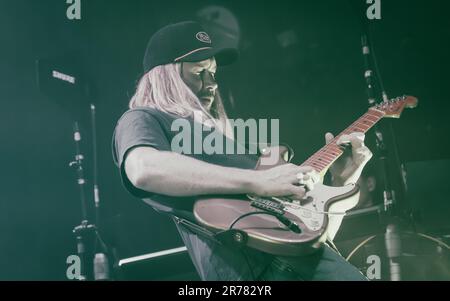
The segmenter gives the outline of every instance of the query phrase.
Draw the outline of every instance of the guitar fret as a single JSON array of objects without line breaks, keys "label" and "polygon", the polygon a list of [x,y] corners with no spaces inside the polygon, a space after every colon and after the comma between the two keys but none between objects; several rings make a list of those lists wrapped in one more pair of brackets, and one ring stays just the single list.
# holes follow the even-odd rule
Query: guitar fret
[{"label": "guitar fret", "polygon": [[374,122],[375,124],[378,120],[379,121],[380,118],[377,116],[371,115],[370,113],[366,113],[366,118]]},{"label": "guitar fret", "polygon": [[368,128],[366,129],[365,129],[363,124],[361,127],[361,123],[357,122],[359,121],[357,120],[345,130],[344,129],[344,133],[349,134],[353,133],[354,132],[366,132]]},{"label": "guitar fret", "polygon": [[335,155],[333,155],[329,153],[325,152],[327,153],[322,153],[321,155],[325,158],[329,160],[333,160],[335,159]]},{"label": "guitar fret", "polygon": [[307,162],[303,163],[303,164],[299,166],[310,166],[314,168],[317,172],[321,172],[319,171],[323,170],[323,167],[318,166],[315,164],[304,164]]},{"label": "guitar fret", "polygon": [[324,154],[331,159],[335,159],[336,155],[338,154],[337,150],[334,151],[330,149],[325,151],[324,150]]},{"label": "guitar fret", "polygon": [[355,126],[359,128],[362,128],[364,131],[368,129],[369,127],[369,126],[361,122],[361,119],[358,119],[358,120],[354,122],[353,126]]},{"label": "guitar fret", "polygon": [[360,127],[364,130],[361,131],[366,132],[369,128],[370,130],[370,126],[367,125],[357,121],[358,127]]},{"label": "guitar fret", "polygon": [[364,115],[363,114],[361,118],[362,118],[366,119],[370,117],[375,118],[378,120],[379,120],[379,117],[376,115],[370,114],[370,111],[366,112]]},{"label": "guitar fret", "polygon": [[327,166],[320,164],[319,164],[315,162],[311,164],[311,166],[321,168],[319,169],[323,169]]},{"label": "guitar fret", "polygon": [[351,134],[353,132],[363,132],[364,134],[365,130],[358,127],[352,127],[350,130]]},{"label": "guitar fret", "polygon": [[320,162],[319,164],[326,166],[331,162],[329,161],[327,161],[321,158],[314,159],[315,162]]},{"label": "guitar fret", "polygon": [[325,165],[324,165],[318,161],[317,161],[313,159],[311,161],[310,159],[310,164],[313,165],[317,165],[321,167],[325,167]]},{"label": "guitar fret", "polygon": [[332,158],[327,158],[320,162],[324,162],[328,165],[332,163],[336,158],[336,156]]},{"label": "guitar fret", "polygon": [[315,154],[308,159],[308,160],[304,162],[306,166],[307,165],[317,167],[318,167],[322,169],[328,166],[331,162],[330,161],[322,160],[318,160],[321,158],[315,158]]},{"label": "guitar fret", "polygon": [[327,153],[327,154],[330,158],[330,159],[334,160],[336,157],[340,155],[340,153],[336,152],[332,152],[334,153]]},{"label": "guitar fret", "polygon": [[360,119],[361,122],[358,123],[361,123],[369,127],[369,128],[373,126],[374,124],[374,122],[370,121],[371,120],[364,118],[366,117],[363,117],[361,118]]},{"label": "guitar fret", "polygon": [[326,162],[324,163],[328,164],[334,160],[334,158],[330,156],[325,156],[322,154],[316,156],[319,158],[314,158],[314,159],[319,161],[322,162]]},{"label": "guitar fret", "polygon": [[354,132],[351,128],[348,128],[344,130],[343,133],[348,135]]},{"label": "guitar fret", "polygon": [[334,156],[338,154],[339,154],[339,153],[341,150],[339,146],[337,145],[332,145],[334,146],[329,145],[331,146],[327,148],[327,149],[327,153],[331,153],[329,152],[328,151],[329,151],[333,152],[330,154]]},{"label": "guitar fret", "polygon": [[310,166],[319,171],[320,171],[324,168],[323,166],[319,166],[317,163],[313,162],[313,163],[303,165],[306,166]]},{"label": "guitar fret", "polygon": [[325,156],[324,157],[321,153],[320,156],[319,154],[317,160],[319,160],[319,161],[328,163],[332,161],[333,160],[329,158]]},{"label": "guitar fret", "polygon": [[386,113],[375,108],[371,108],[367,111],[373,113],[380,118],[384,116],[385,114]]}]

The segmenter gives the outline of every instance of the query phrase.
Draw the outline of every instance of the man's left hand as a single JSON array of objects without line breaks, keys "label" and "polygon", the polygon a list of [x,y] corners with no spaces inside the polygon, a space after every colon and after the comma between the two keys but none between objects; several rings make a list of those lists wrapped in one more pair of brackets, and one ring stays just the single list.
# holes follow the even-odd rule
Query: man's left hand
[{"label": "man's left hand", "polygon": [[[359,132],[355,132],[349,135],[342,135],[335,143],[339,145],[351,144],[352,150],[350,155],[343,155],[334,162],[330,167],[330,172],[333,178],[333,183],[340,185],[346,185],[350,183],[356,183],[359,178],[364,167],[372,157],[372,152],[365,146],[364,141],[365,137],[364,133]],[[327,144],[331,142],[335,137],[330,133],[326,133],[325,138]]]}]

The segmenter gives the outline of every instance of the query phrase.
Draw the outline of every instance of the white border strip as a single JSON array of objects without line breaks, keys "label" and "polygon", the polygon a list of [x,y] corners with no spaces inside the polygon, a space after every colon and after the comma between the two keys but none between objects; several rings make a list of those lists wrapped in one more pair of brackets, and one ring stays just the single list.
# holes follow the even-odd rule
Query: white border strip
[{"label": "white border strip", "polygon": [[120,260],[118,264],[120,266],[124,265],[125,264],[131,263],[147,259],[155,258],[158,257],[182,252],[187,251],[187,249],[184,245],[183,247],[180,247],[157,252],[138,256],[128,258]]}]

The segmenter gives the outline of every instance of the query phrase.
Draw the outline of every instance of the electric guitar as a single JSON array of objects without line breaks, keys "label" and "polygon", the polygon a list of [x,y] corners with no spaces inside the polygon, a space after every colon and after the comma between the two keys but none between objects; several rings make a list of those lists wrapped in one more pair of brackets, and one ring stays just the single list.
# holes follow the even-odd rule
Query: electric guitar
[{"label": "electric guitar", "polygon": [[[327,236],[328,231],[336,231],[341,222],[333,223],[333,217],[343,217],[346,211],[356,206],[359,200],[359,188],[357,184],[351,184],[340,187],[330,187],[317,182],[312,190],[308,191],[302,200],[275,197],[267,198],[252,196],[222,198],[210,198],[197,200],[194,206],[194,215],[198,223],[214,233],[219,233],[231,229],[236,231],[236,242],[244,238],[240,233],[245,233],[245,243],[248,246],[275,255],[294,256],[311,253],[321,247]],[[403,96],[382,103],[372,107],[363,115],[327,144],[302,163],[301,166],[312,166],[323,178],[328,169],[344,152],[343,147],[336,143],[342,134],[350,134],[354,132],[366,132],[384,117],[399,118],[404,109],[417,106],[418,100],[411,96]],[[271,168],[277,165],[287,163],[280,157],[277,163],[271,166],[260,164],[263,155],[255,168],[259,170]],[[285,153],[286,149],[280,149],[280,154]]]}]

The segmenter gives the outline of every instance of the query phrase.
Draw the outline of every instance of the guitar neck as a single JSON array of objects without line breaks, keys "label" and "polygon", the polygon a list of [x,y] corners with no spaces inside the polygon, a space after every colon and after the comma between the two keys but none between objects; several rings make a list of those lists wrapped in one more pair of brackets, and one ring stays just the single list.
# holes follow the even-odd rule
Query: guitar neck
[{"label": "guitar neck", "polygon": [[342,155],[343,153],[342,147],[336,143],[341,136],[345,134],[350,134],[354,132],[360,132],[365,133],[371,128],[380,120],[382,119],[385,114],[385,112],[372,108],[338,135],[334,137],[334,139],[327,144],[301,164],[300,166],[310,166],[314,168],[318,173],[324,174],[332,163]]}]

